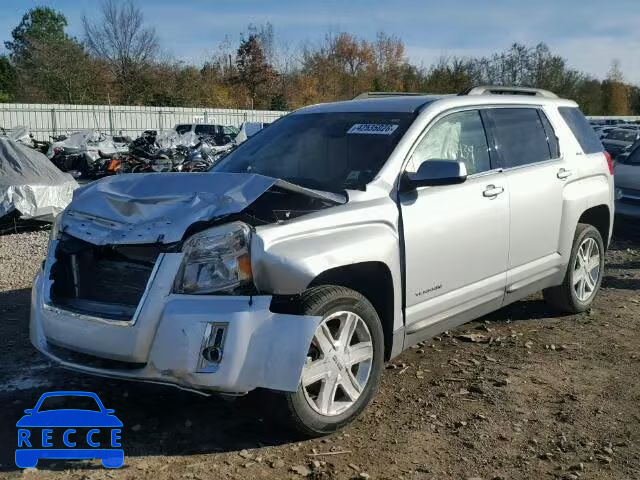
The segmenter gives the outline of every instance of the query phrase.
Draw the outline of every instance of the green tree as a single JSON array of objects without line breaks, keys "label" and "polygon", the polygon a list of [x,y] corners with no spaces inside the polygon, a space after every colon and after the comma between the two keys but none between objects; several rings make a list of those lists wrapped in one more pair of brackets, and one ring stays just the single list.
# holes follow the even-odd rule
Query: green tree
[{"label": "green tree", "polygon": [[[250,98],[251,102],[252,109],[258,100],[263,99],[266,94],[271,90],[272,84],[275,77],[273,68],[267,63],[263,49],[256,35],[250,35],[247,39],[242,41],[237,51],[236,60],[236,64],[238,75],[238,83],[245,87]],[[261,98],[256,98],[260,92]]]},{"label": "green tree", "polygon": [[105,69],[100,61],[88,55],[81,44],[70,38],[66,37],[61,39],[31,40],[29,56],[18,63],[16,67],[20,81],[22,100],[30,102],[83,103],[103,102],[106,96],[105,88],[108,83],[105,77]]},{"label": "green tree", "polygon": [[14,62],[18,62],[28,56],[30,48],[30,43],[35,40],[42,42],[61,40],[67,37],[64,30],[67,25],[66,17],[61,13],[54,10],[48,7],[37,7],[30,10],[23,16],[21,21],[18,26],[14,28],[11,34],[13,41],[5,41],[5,47],[10,53],[11,58]]},{"label": "green tree", "polygon": [[2,55],[0,58],[0,102],[6,102],[11,100],[15,95],[17,83],[17,74],[15,68],[11,63],[6,55]]},{"label": "green tree", "polygon": [[629,86],[624,82],[624,78],[620,68],[620,64],[617,60],[612,63],[607,78],[603,83],[603,87],[605,100],[605,112],[609,115],[621,116],[630,114],[630,100],[629,95],[630,91]]}]

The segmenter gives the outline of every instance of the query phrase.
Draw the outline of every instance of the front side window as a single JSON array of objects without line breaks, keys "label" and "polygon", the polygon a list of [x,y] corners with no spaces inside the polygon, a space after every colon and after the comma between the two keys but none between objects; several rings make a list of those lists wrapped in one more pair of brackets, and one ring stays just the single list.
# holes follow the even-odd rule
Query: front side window
[{"label": "front side window", "polygon": [[328,112],[322,113],[292,114],[281,119],[240,145],[211,170],[215,172],[244,173],[254,173],[285,180],[304,187],[333,192],[341,192],[346,189],[361,189],[374,178],[415,118],[415,113],[400,112]]},{"label": "front side window", "polygon": [[509,168],[532,164],[552,159],[548,137],[537,109],[533,108],[496,108],[485,110],[486,114],[492,127],[492,133],[496,144],[495,147],[498,153],[501,166],[505,168]]},{"label": "front side window", "polygon": [[180,124],[182,125],[177,125],[175,128],[176,132],[181,135],[190,131],[192,127],[190,124]]},{"label": "front side window", "polygon": [[406,170],[410,172],[416,172],[421,164],[425,161],[434,160],[455,160],[464,162],[469,175],[490,170],[490,160],[485,132],[479,111],[475,110],[456,113],[446,116],[433,125],[419,143],[410,158]]}]

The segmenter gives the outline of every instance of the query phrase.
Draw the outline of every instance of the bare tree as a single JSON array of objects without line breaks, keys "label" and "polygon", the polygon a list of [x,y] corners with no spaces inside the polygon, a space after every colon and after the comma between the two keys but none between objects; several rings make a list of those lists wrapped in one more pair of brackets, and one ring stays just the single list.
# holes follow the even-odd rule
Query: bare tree
[{"label": "bare tree", "polygon": [[143,14],[134,4],[132,0],[128,0],[121,2],[117,0],[103,0],[101,7],[101,17],[94,23],[85,16],[82,18],[87,49],[94,55],[107,61],[114,77],[122,92],[123,100],[128,101],[135,101],[136,94],[139,90],[136,80],[142,70],[155,60],[160,45],[154,28],[145,27]]}]

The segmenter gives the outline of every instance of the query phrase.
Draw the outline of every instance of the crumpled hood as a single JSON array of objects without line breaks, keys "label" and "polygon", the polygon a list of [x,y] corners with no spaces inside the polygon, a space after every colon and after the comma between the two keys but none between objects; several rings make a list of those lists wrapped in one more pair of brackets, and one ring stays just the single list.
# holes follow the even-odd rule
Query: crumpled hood
[{"label": "crumpled hood", "polygon": [[199,221],[208,221],[218,217],[240,212],[273,186],[333,202],[342,203],[347,200],[338,195],[303,188],[278,179],[255,174],[241,173],[163,173],[127,174],[108,177],[76,190],[73,199],[60,222],[60,228],[63,232],[96,245],[118,244],[169,243],[180,241],[188,227]]}]

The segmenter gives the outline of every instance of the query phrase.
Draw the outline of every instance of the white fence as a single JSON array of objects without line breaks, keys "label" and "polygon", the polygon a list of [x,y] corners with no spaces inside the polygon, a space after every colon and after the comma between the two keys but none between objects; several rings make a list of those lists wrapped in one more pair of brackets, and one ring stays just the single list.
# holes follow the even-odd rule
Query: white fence
[{"label": "white fence", "polygon": [[36,139],[46,140],[51,136],[88,128],[96,129],[112,135],[122,134],[135,137],[147,129],[159,130],[168,129],[179,123],[211,123],[238,126],[246,121],[264,122],[270,123],[288,112],[276,111],[221,109],[166,107],[89,105],[41,104],[8,104],[0,104],[0,127],[7,129],[18,126],[28,126]]}]

